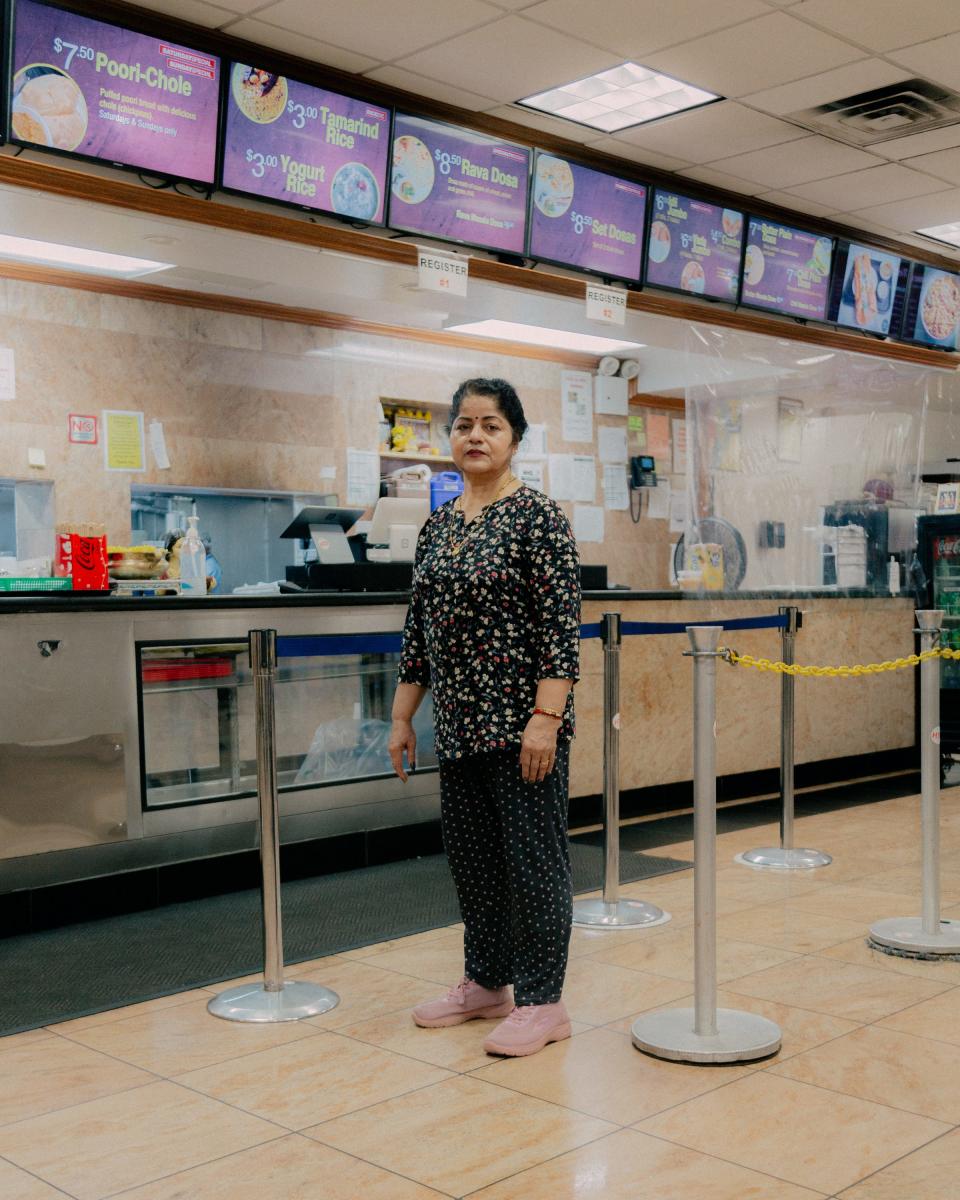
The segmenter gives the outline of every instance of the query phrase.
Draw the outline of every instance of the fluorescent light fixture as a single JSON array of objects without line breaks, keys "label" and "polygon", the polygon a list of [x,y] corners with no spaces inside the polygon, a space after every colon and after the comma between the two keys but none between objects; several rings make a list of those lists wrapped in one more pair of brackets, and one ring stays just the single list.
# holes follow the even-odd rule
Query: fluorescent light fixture
[{"label": "fluorescent light fixture", "polygon": [[796,360],[797,365],[804,366],[817,364],[828,361],[834,357],[834,353],[825,354],[807,357]]},{"label": "fluorescent light fixture", "polygon": [[445,326],[445,331],[467,334],[480,337],[525,343],[559,350],[579,352],[598,355],[627,353],[642,349],[644,344],[599,336],[493,319],[482,321]]},{"label": "fluorescent light fixture", "polygon": [[719,95],[684,83],[672,77],[627,61],[619,66],[519,100],[517,104],[609,133],[655,120],[721,100]]},{"label": "fluorescent light fixture", "polygon": [[960,247],[960,221],[916,230],[915,233],[949,245],[953,247]]},{"label": "fluorescent light fixture", "polygon": [[115,254],[78,247],[0,234],[0,258],[80,270],[93,273],[130,277],[144,275],[171,268],[174,264]]}]

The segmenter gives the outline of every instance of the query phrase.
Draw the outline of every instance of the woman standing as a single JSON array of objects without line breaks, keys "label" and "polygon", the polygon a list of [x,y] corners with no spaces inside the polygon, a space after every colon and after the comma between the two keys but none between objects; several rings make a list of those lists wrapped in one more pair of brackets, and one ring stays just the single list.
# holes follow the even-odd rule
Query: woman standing
[{"label": "woman standing", "polygon": [[572,893],[567,840],[568,754],[574,728],[572,687],[578,677],[580,606],[579,559],[567,518],[557,504],[515,478],[510,465],[527,425],[516,390],[503,379],[470,379],[453,396],[450,432],[451,453],[464,478],[463,495],[432,512],[419,537],[411,600],[404,631],[390,745],[394,770],[406,782],[403,755],[414,768],[416,741],[411,719],[429,686],[433,692],[444,840],[465,926],[465,977],[442,998],[417,1006],[412,1017],[422,1027],[448,1026],[477,1018],[506,1017],[483,1043],[489,1054],[525,1055],[570,1035],[569,1019],[561,999],[571,925]]}]

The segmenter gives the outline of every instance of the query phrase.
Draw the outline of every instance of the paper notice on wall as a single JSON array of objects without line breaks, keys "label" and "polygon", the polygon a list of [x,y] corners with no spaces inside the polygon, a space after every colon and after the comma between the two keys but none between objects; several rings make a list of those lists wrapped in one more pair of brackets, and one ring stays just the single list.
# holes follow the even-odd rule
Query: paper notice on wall
[{"label": "paper notice on wall", "polygon": [[540,461],[515,461],[514,468],[514,473],[519,480],[526,485],[540,492],[544,492],[544,463]]},{"label": "paper notice on wall", "polygon": [[681,533],[685,530],[687,515],[687,493],[685,488],[672,489],[670,495],[670,518],[669,531]]},{"label": "paper notice on wall", "polygon": [[560,501],[574,500],[573,455],[550,454],[548,458],[549,466],[549,486],[548,493],[553,500]]},{"label": "paper notice on wall", "polygon": [[145,471],[144,420],[143,413],[137,411],[103,410],[101,416],[106,470],[140,472]]},{"label": "paper notice on wall", "polygon": [[626,510],[629,506],[629,495],[627,484],[626,468],[624,464],[604,465],[602,482],[604,494],[604,507],[608,510]]},{"label": "paper notice on wall", "polygon": [[337,471],[336,466],[324,466],[320,468],[319,477],[322,480],[331,481],[336,479]]},{"label": "paper notice on wall", "polygon": [[674,418],[671,422],[673,443],[672,474],[686,474],[687,468],[687,449],[686,420]]},{"label": "paper notice on wall", "polygon": [[647,497],[646,514],[649,519],[668,519],[670,515],[671,485],[669,479],[659,479],[655,487],[643,489]]},{"label": "paper notice on wall", "polygon": [[602,463],[618,463],[625,464],[628,458],[627,447],[627,429],[622,426],[605,426],[598,429],[599,458]]},{"label": "paper notice on wall", "polygon": [[530,424],[527,429],[521,441],[515,457],[520,460],[543,459],[547,457],[547,426],[543,424]]},{"label": "paper notice on wall", "polygon": [[0,347],[0,401],[13,401],[16,397],[15,366],[15,353],[13,349]]},{"label": "paper notice on wall", "polygon": [[575,539],[578,543],[591,542],[602,542],[604,538],[604,510],[598,506],[575,504],[573,511],[573,530]]},{"label": "paper notice on wall", "polygon": [[346,503],[347,507],[359,507],[366,508],[376,503],[379,496],[380,478],[380,460],[377,452],[348,448],[347,453],[347,470]]},{"label": "paper notice on wall", "polygon": [[149,439],[154,460],[157,468],[161,470],[170,469],[171,465],[167,449],[162,422],[152,421],[149,425]]},{"label": "paper notice on wall", "polygon": [[636,450],[646,450],[646,438],[644,416],[635,414],[629,414],[628,421],[629,445]]},{"label": "paper notice on wall", "polygon": [[657,469],[664,473],[669,472],[670,436],[669,418],[663,414],[650,414],[647,418],[646,438],[647,444],[646,449],[648,454],[654,457],[657,463]]},{"label": "paper notice on wall", "polygon": [[594,455],[573,455],[572,460],[573,484],[573,494],[571,498],[576,502],[592,504],[595,498],[596,488],[596,468]]},{"label": "paper notice on wall", "polygon": [[593,442],[593,376],[587,371],[563,371],[561,378],[562,438],[569,442]]}]

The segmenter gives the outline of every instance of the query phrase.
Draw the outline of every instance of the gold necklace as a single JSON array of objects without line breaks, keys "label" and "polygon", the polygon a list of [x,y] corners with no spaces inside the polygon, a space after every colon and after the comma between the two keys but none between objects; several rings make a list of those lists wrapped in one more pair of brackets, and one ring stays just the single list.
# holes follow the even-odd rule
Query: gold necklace
[{"label": "gold necklace", "polygon": [[[511,473],[498,490],[492,501],[483,507],[478,515],[468,525],[464,515],[464,536],[458,540],[454,539],[452,531],[449,538],[451,553],[457,555],[467,541],[473,537],[470,531],[481,524],[490,508],[501,498],[509,485],[517,480]],[[458,496],[454,506],[455,510],[463,514],[462,502],[462,496]]]}]

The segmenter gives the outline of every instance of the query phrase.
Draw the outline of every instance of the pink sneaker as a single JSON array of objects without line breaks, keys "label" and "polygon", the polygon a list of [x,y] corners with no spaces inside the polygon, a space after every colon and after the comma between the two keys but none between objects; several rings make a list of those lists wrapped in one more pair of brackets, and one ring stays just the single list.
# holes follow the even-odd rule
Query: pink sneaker
[{"label": "pink sneaker", "polygon": [[551,1042],[555,1042],[571,1037],[571,1028],[568,1014],[562,1001],[550,1004],[515,1007],[505,1021],[498,1025],[484,1043],[484,1049],[487,1053],[509,1056],[522,1056],[538,1052]]},{"label": "pink sneaker", "polygon": [[418,1005],[412,1011],[413,1021],[420,1027],[446,1027],[481,1018],[497,1018],[506,1016],[512,1010],[512,1000],[507,986],[496,989],[487,989],[464,976],[456,986],[450,989],[444,997]]}]

